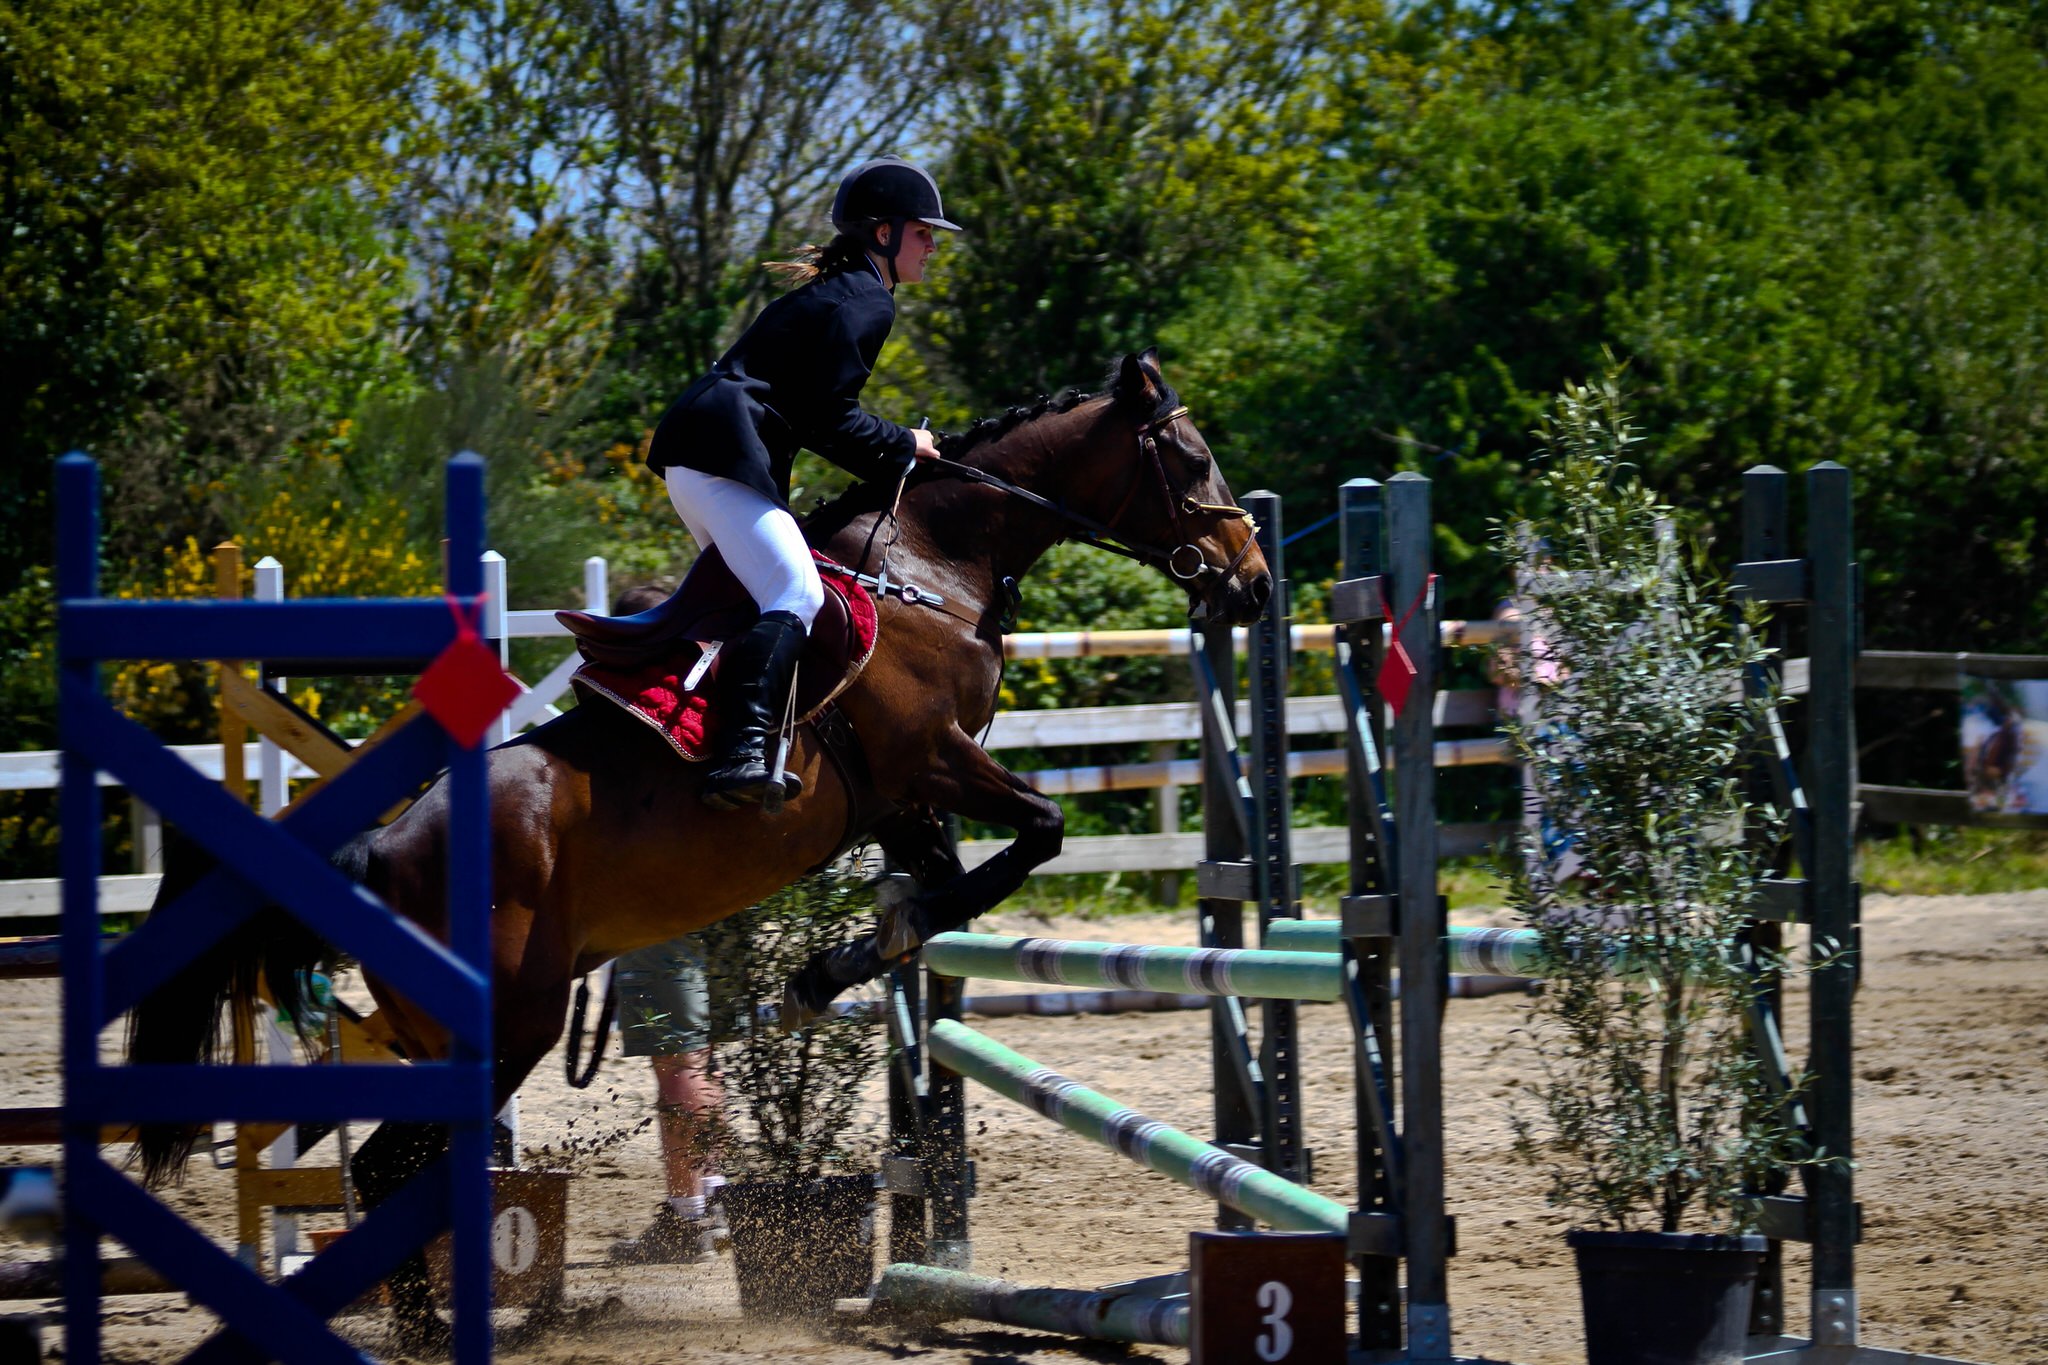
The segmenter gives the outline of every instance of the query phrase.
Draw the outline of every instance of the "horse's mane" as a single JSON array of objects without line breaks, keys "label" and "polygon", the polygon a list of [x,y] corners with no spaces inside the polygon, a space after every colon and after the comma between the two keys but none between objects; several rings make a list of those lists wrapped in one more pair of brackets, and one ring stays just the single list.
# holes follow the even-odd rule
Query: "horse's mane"
[{"label": "horse's mane", "polygon": [[[1156,420],[1180,405],[1178,394],[1161,380],[1150,396],[1142,387],[1125,383],[1121,361],[1112,367],[1105,391],[1089,392],[1068,388],[1026,404],[1012,406],[1000,415],[976,420],[965,432],[943,436],[938,443],[941,456],[962,463],[968,454],[1040,418],[1069,412],[1084,403],[1108,395],[1115,407],[1137,422]],[[834,533],[857,516],[880,509],[894,495],[894,488],[877,482],[858,483],[801,518],[807,532],[823,537]],[[946,471],[918,465],[910,474],[909,487],[951,477]]]}]

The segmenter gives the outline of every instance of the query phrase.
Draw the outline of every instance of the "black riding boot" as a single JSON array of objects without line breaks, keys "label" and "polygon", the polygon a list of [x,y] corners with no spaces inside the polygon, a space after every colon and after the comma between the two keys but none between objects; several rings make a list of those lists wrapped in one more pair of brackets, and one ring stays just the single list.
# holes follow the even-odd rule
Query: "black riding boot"
[{"label": "black riding boot", "polygon": [[764,614],[744,633],[724,646],[718,669],[724,682],[720,700],[725,711],[717,755],[700,791],[703,802],[724,810],[761,801],[782,776],[773,771],[775,739],[784,717],[794,668],[807,634],[801,620],[792,613],[777,611]]}]

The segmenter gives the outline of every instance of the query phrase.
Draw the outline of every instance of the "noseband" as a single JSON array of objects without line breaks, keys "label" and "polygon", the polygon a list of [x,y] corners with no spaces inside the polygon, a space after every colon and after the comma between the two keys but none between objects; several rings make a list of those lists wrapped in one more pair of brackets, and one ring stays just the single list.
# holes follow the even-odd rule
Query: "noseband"
[{"label": "noseband", "polygon": [[[1157,567],[1184,584],[1194,585],[1233,574],[1255,542],[1256,522],[1248,511],[1235,505],[1203,503],[1184,490],[1177,501],[1158,449],[1158,436],[1190,411],[1185,405],[1137,427],[1139,447],[1154,473],[1178,544],[1171,549],[1136,541],[1116,528],[1145,479],[1142,467],[1136,474],[1119,507],[1106,524],[974,467],[936,456],[928,461],[967,481],[983,484],[1052,513],[1082,532],[1067,538]],[[1241,519],[1248,523],[1246,540],[1237,553],[1220,569],[1209,563],[1205,553],[1184,530],[1184,518],[1199,515]]]}]

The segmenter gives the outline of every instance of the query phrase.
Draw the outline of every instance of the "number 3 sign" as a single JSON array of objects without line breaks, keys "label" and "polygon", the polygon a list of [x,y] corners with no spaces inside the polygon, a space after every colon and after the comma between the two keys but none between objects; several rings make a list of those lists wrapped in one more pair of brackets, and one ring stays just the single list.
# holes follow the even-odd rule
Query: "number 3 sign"
[{"label": "number 3 sign", "polygon": [[1342,1236],[1327,1234],[1198,1232],[1191,1235],[1191,1365],[1281,1365],[1332,1365],[1345,1359],[1345,1244]]}]

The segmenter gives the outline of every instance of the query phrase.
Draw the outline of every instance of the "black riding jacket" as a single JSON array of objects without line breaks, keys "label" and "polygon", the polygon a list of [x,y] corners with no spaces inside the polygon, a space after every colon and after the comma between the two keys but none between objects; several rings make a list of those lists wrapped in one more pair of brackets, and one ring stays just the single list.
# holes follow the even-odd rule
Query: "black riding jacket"
[{"label": "black riding jacket", "polygon": [[857,402],[894,322],[894,298],[870,265],[864,263],[816,278],[768,304],[744,334],[716,364],[678,397],[663,416],[648,447],[647,464],[658,473],[674,464],[741,482],[786,508],[794,454],[805,447],[863,479],[896,478],[914,461],[915,438],[909,429],[863,411]]}]

